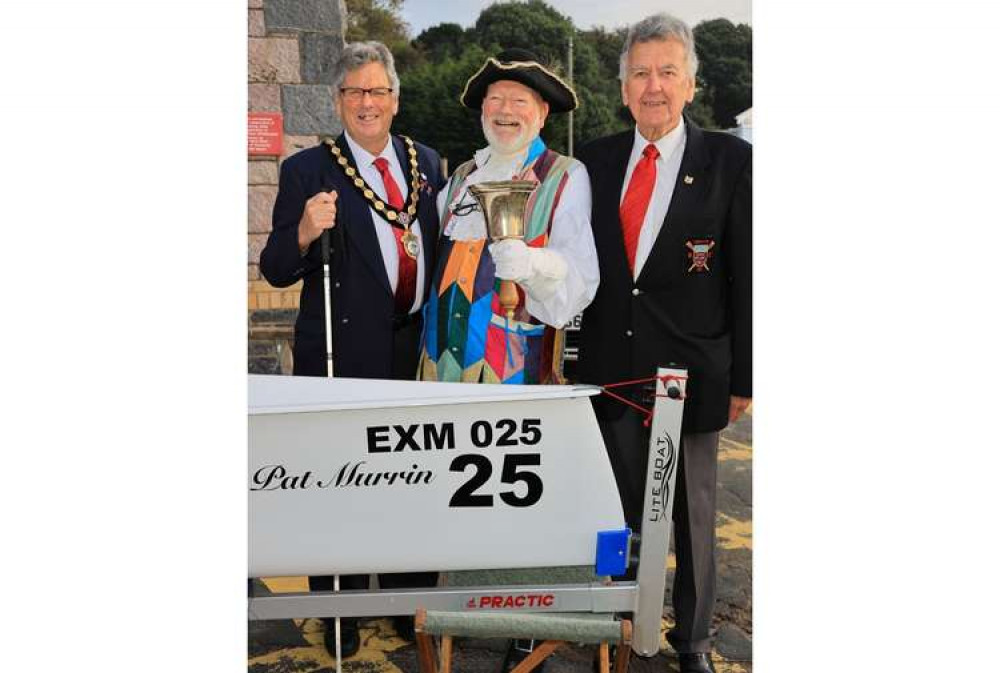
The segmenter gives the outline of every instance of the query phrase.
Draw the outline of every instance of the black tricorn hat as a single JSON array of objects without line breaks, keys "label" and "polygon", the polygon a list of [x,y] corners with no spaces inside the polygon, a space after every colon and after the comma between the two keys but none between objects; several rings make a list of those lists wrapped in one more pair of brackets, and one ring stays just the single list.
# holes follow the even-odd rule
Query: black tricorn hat
[{"label": "black tricorn hat", "polygon": [[560,113],[572,111],[579,105],[573,88],[540,63],[537,57],[526,49],[512,48],[503,51],[495,57],[490,57],[484,66],[468,80],[460,100],[465,107],[476,110],[481,110],[483,100],[490,84],[500,80],[511,80],[529,87],[538,92],[549,105],[550,113]]}]

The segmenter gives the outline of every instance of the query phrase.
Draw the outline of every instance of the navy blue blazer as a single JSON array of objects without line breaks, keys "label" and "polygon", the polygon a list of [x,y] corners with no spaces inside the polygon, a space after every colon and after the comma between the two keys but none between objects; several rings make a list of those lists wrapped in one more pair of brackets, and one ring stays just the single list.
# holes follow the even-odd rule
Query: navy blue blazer
[{"label": "navy blue blazer", "polygon": [[[751,146],[743,140],[722,132],[703,131],[686,118],[687,140],[672,198],[662,227],[638,278],[634,282],[627,261],[618,206],[634,138],[634,129],[594,141],[579,151],[578,158],[586,165],[592,186],[592,227],[598,252],[601,283],[595,298],[582,316],[578,371],[581,382],[603,384],[653,376],[658,365],[682,365],[690,370],[682,432],[710,432],[727,426],[730,395],[752,397],[751,334]],[[625,406],[603,397],[594,401],[599,417],[616,418]]]},{"label": "navy blue blazer", "polygon": [[[302,279],[299,313],[295,325],[293,374],[300,375],[326,376],[326,358],[321,241],[315,240],[304,257],[299,254],[297,229],[307,200],[321,191],[338,191],[336,225],[331,231],[331,294],[333,333],[334,369],[337,376],[363,378],[391,378],[394,301],[368,203],[345,176],[326,145],[322,144],[288,157],[281,166],[279,189],[273,212],[272,229],[260,258],[260,272],[274,287],[287,287]],[[417,216],[420,226],[425,268],[425,287],[416,289],[426,298],[434,263],[439,226],[436,204],[437,193],[445,181],[441,173],[439,153],[415,142],[419,170],[425,178],[419,196]],[[409,182],[409,161],[404,141],[392,135],[393,146]],[[355,162],[342,133],[336,141],[344,156]],[[414,352],[420,346],[415,339]]]}]

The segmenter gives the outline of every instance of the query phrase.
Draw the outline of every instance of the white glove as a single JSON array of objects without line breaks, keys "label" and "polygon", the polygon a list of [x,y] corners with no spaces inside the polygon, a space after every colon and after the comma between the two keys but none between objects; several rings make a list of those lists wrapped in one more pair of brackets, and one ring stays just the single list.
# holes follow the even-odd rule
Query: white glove
[{"label": "white glove", "polygon": [[495,264],[495,275],[499,278],[514,281],[521,285],[528,294],[537,301],[545,301],[554,294],[568,273],[567,263],[559,253],[543,248],[528,247],[521,239],[508,239],[490,245],[490,252]]},{"label": "white glove", "polygon": [[495,276],[501,279],[519,282],[524,280],[530,276],[532,272],[531,254],[532,250],[521,239],[506,239],[488,246],[495,265]]}]

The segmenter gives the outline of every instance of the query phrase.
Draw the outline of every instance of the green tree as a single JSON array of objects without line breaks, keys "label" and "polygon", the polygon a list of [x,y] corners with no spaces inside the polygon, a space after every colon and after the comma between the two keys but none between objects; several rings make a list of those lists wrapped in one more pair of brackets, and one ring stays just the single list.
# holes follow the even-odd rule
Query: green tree
[{"label": "green tree", "polygon": [[694,29],[697,51],[700,63],[698,78],[699,93],[706,107],[711,110],[711,127],[728,128],[735,126],[735,116],[752,105],[752,31],[749,25],[736,25],[725,19],[716,19],[699,23]]},{"label": "green tree", "polygon": [[580,56],[574,57],[574,67],[579,70],[582,58],[590,58],[591,53],[595,61],[591,69],[585,69],[581,77],[577,78],[579,96],[582,89],[588,92],[587,103],[581,96],[581,113],[584,118],[581,122],[578,131],[574,133],[574,141],[577,146],[597,138],[624,130],[632,125],[633,121],[627,108],[622,104],[619,71],[620,54],[627,34],[627,28],[619,28],[612,31],[599,27],[586,31],[578,32],[577,43]]},{"label": "green tree", "polygon": [[624,27],[609,31],[601,26],[587,31],[580,31],[579,38],[592,46],[597,56],[602,73],[606,76],[612,73],[616,83],[618,75],[621,51],[626,39],[628,29]]},{"label": "green tree", "polygon": [[439,62],[425,61],[401,73],[400,110],[393,123],[394,130],[411,136],[438,150],[449,162],[449,172],[471,157],[473,152],[483,144],[479,113],[461,106],[459,100],[467,79],[483,64],[487,53],[476,44],[468,44],[458,58]]},{"label": "green tree", "polygon": [[416,64],[421,60],[420,54],[411,44],[408,25],[403,19],[400,13],[404,0],[344,0],[347,11],[347,25],[344,38],[347,42],[376,40],[385,43],[394,56],[398,72]]},{"label": "green tree", "polygon": [[409,29],[399,12],[405,0],[344,0],[347,11],[347,25],[344,38],[349,42],[375,40],[383,42],[389,46],[409,42]]},{"label": "green tree", "polygon": [[[573,82],[580,104],[574,115],[574,146],[632,127],[633,121],[627,108],[622,105],[618,74],[620,54],[628,28],[577,30],[571,20],[541,0],[498,2],[483,10],[471,29],[447,22],[427,29],[411,42],[394,42],[408,29],[397,14],[404,0],[348,0],[348,8],[358,3],[362,10],[378,16],[359,24],[384,31],[364,38],[384,40],[395,53],[401,81],[401,106],[394,127],[436,148],[448,159],[451,170],[484,144],[478,112],[464,109],[458,101],[467,81],[490,56],[505,48],[518,47],[533,51],[547,68],[567,80],[568,41],[573,35]],[[728,128],[734,126],[734,116],[751,105],[751,57],[752,35],[750,27],[719,19],[701,23],[694,28],[700,62],[696,95],[686,114],[704,128]],[[550,115],[541,136],[555,151],[567,151],[568,114]],[[397,24],[381,22],[386,12],[396,17]],[[402,34],[390,26],[401,26]]]},{"label": "green tree", "polygon": [[521,48],[530,50],[537,55],[545,65],[558,66],[565,63],[569,36],[573,33],[573,25],[570,19],[564,16],[541,0],[531,0],[527,2],[516,2],[496,3],[483,10],[476,22],[474,30],[482,47],[494,52],[506,48]]},{"label": "green tree", "polygon": [[696,92],[694,99],[685,109],[685,114],[697,125],[702,128],[709,129],[718,129],[719,125],[715,122],[713,110],[710,100],[710,95],[703,89],[699,88]]},{"label": "green tree", "polygon": [[453,23],[443,23],[424,30],[414,41],[413,45],[428,59],[436,63],[440,63],[448,59],[458,59],[464,51],[465,46],[476,41],[473,31],[464,29],[460,25]]}]

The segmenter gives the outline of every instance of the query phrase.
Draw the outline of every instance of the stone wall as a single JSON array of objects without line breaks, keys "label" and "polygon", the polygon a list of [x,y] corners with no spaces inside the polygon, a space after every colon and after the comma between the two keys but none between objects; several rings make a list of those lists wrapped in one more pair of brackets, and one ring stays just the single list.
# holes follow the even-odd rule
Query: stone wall
[{"label": "stone wall", "polygon": [[342,0],[248,0],[248,106],[250,112],[280,112],[283,117],[283,149],[280,157],[250,157],[248,161],[248,284],[249,372],[254,373],[290,373],[292,328],[297,311],[300,285],[279,289],[271,287],[259,274],[259,256],[271,227],[271,214],[276,196],[280,161],[299,150],[318,144],[320,136],[339,134],[341,126],[335,115],[330,84],[333,67],[343,48],[346,11]]}]

